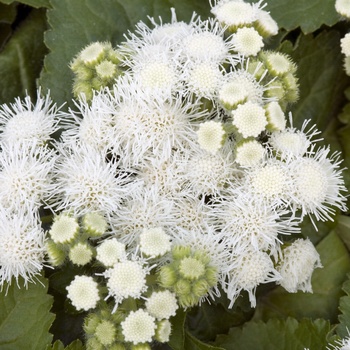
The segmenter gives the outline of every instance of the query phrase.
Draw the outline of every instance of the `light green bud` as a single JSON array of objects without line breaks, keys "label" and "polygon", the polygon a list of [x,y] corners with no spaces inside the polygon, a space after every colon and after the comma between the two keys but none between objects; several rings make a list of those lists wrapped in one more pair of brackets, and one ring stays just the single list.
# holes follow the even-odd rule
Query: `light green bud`
[{"label": "light green bud", "polygon": [[48,255],[50,265],[54,266],[58,266],[63,264],[65,260],[67,255],[65,250],[59,245],[55,244],[54,240],[49,240],[45,243],[46,247],[46,251]]},{"label": "light green bud", "polygon": [[164,265],[166,266],[162,266],[159,272],[159,282],[162,287],[167,288],[171,287],[172,286],[176,283],[177,279],[176,272],[172,266],[170,265]]},{"label": "light green bud", "polygon": [[172,250],[172,255],[175,260],[180,260],[184,258],[185,257],[189,256],[191,253],[191,249],[189,246],[185,246],[177,245],[179,246],[174,246]]},{"label": "light green bud", "polygon": [[83,327],[86,334],[90,335],[94,335],[97,326],[100,322],[101,320],[98,316],[97,314],[91,313],[93,314],[89,314],[84,320],[84,324]]},{"label": "light green bud", "polygon": [[191,283],[188,281],[184,279],[181,279],[177,281],[174,286],[174,291],[176,294],[177,295],[186,295],[190,293],[191,291]]},{"label": "light green bud", "polygon": [[206,280],[205,279],[201,279],[199,280],[194,282],[192,287],[192,291],[194,295],[198,298],[200,298],[207,294],[210,288],[210,286]]},{"label": "light green bud", "polygon": [[106,320],[102,320],[97,326],[96,328],[95,335],[96,337],[102,345],[107,346],[111,345],[116,339],[116,328],[114,324],[110,321]]},{"label": "light green bud", "polygon": [[69,254],[69,258],[73,264],[80,266],[84,266],[90,262],[93,256],[93,252],[92,248],[89,244],[85,243],[77,243],[70,249]]},{"label": "light green bud", "polygon": [[107,222],[105,218],[102,214],[95,212],[92,212],[85,214],[82,219],[82,223],[84,231],[91,237],[99,237],[103,235],[106,231],[108,226]]}]

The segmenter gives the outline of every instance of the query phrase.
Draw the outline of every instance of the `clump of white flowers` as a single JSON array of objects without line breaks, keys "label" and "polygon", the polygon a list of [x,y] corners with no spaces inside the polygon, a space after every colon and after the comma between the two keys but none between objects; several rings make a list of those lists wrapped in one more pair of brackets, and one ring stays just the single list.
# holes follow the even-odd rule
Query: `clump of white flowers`
[{"label": "clump of white flowers", "polygon": [[[262,3],[253,4],[232,0],[217,0],[211,5],[214,18],[205,20],[194,14],[189,23],[179,22],[173,9],[171,23],[158,23],[151,18],[152,28],[141,21],[117,48],[106,42],[95,42],[85,47],[70,64],[75,77],[73,87],[77,109],[64,114],[46,97],[39,96],[35,105],[28,99],[0,107],[0,197],[2,226],[0,230],[0,285],[23,279],[26,286],[41,271],[46,253],[48,263],[57,268],[73,265],[85,274],[74,277],[67,288],[68,298],[76,309],[89,312],[84,322],[87,349],[150,349],[150,342],[168,342],[171,335],[171,323],[179,308],[192,308],[225,292],[231,308],[242,292],[247,292],[252,307],[256,307],[256,290],[264,283],[279,284],[290,292],[312,292],[311,277],[315,268],[321,267],[320,258],[310,240],[292,237],[300,232],[300,224],[307,215],[317,229],[317,222],[332,220],[336,210],[346,210],[345,189],[339,153],[331,154],[328,147],[320,147],[315,136],[321,132],[305,123],[300,130],[293,126],[292,117],[286,118],[288,106],[298,100],[297,66],[288,55],[264,49],[264,40],[278,32],[277,24],[263,8]],[[45,234],[38,221],[42,210],[53,212],[51,223]],[[350,39],[344,37],[342,44],[343,53],[350,52]],[[51,139],[59,126],[64,130],[58,140]]]}]

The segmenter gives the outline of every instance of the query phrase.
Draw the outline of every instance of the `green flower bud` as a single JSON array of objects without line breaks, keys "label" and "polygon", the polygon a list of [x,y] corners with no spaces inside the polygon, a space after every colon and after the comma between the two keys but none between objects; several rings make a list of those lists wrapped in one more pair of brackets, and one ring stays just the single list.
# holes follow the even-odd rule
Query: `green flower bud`
[{"label": "green flower bud", "polygon": [[149,344],[145,343],[141,344],[131,345],[130,349],[133,350],[151,350],[151,346]]},{"label": "green flower bud", "polygon": [[177,279],[176,272],[172,266],[170,265],[164,265],[166,266],[162,266],[159,272],[159,282],[162,287],[167,288],[168,288],[174,285],[175,284]]},{"label": "green flower bud", "polygon": [[117,68],[117,67],[115,64],[108,60],[103,60],[101,63],[96,66],[96,72],[99,78],[106,82],[108,82],[116,76]]},{"label": "green flower bud", "polygon": [[191,252],[191,248],[189,246],[185,246],[177,245],[179,246],[174,246],[172,250],[172,255],[175,260],[180,260],[184,258],[185,257],[189,256]]},{"label": "green flower bud", "polygon": [[180,274],[185,278],[191,280],[195,280],[199,278],[204,275],[205,271],[205,265],[202,261],[195,258],[189,257],[185,258],[183,258],[180,263],[179,270]]},{"label": "green flower bud", "polygon": [[49,263],[53,266],[58,266],[63,264],[66,258],[66,252],[64,248],[59,245],[58,245],[52,240],[48,240],[46,243],[46,251],[49,258]]},{"label": "green flower bud", "polygon": [[205,279],[201,279],[199,280],[194,282],[192,287],[192,291],[194,295],[198,298],[200,298],[207,294],[211,286],[209,284]]},{"label": "green flower bud", "polygon": [[89,263],[91,260],[93,256],[93,251],[91,247],[86,243],[77,243],[70,249],[69,254],[69,258],[72,262],[72,263],[77,265],[79,266],[83,266]]},{"label": "green flower bud", "polygon": [[104,346],[100,343],[98,339],[94,337],[90,338],[89,338],[86,343],[86,349],[89,350],[104,350]]},{"label": "green flower bud", "polygon": [[116,328],[114,324],[110,321],[106,320],[102,320],[97,326],[96,328],[95,335],[96,337],[102,345],[107,346],[111,345],[116,339],[115,334],[116,336]]},{"label": "green flower bud", "polygon": [[216,267],[212,266],[207,266],[206,269],[205,274],[205,278],[209,285],[211,287],[215,286],[218,282],[218,272]]},{"label": "green flower bud", "polygon": [[174,288],[174,293],[175,291],[176,295],[186,295],[190,293],[191,291],[191,283],[188,281],[184,279],[179,279],[175,284],[173,288]]},{"label": "green flower bud", "polygon": [[89,335],[94,335],[95,333],[96,328],[100,322],[100,319],[96,314],[92,313],[93,314],[89,314],[84,320],[84,324],[83,327],[86,334]]},{"label": "green flower bud", "polygon": [[159,342],[164,343],[169,341],[171,332],[171,324],[169,320],[165,319],[157,322],[157,326],[155,336],[155,340],[157,340]]},{"label": "green flower bud", "polygon": [[99,237],[103,235],[107,230],[108,225],[106,220],[102,214],[95,212],[92,212],[85,214],[83,218],[82,219],[82,223],[84,231],[91,237]]},{"label": "green flower bud", "polygon": [[179,296],[179,305],[184,308],[192,307],[198,304],[200,299],[193,294],[187,294],[189,295],[185,295]]},{"label": "green flower bud", "polygon": [[86,81],[78,80],[74,82],[73,87],[73,94],[75,98],[79,98],[81,95],[81,94],[85,95],[85,97],[88,101],[92,99],[93,95],[93,91],[91,83],[88,81]]},{"label": "green flower bud", "polygon": [[115,343],[117,344],[114,344],[109,347],[108,346],[108,350],[126,350],[126,348],[123,344],[119,343]]}]

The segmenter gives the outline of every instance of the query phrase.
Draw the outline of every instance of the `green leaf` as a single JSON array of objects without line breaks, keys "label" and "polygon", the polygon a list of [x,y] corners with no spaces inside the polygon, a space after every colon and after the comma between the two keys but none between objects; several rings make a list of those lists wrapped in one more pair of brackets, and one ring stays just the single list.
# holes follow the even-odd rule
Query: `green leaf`
[{"label": "green leaf", "polygon": [[15,282],[10,286],[6,295],[7,286],[0,294],[0,346],[1,350],[27,349],[29,350],[46,349],[47,345],[52,342],[52,335],[48,332],[54,318],[54,315],[50,313],[52,302],[52,297],[47,294],[48,288],[48,280],[42,277],[38,277],[39,281],[28,285],[28,289],[23,288],[19,289]]},{"label": "green leaf", "polygon": [[325,130],[332,119],[336,119],[344,101],[344,96],[343,92],[345,87],[349,85],[349,78],[345,75],[342,64],[343,57],[340,51],[340,36],[338,32],[334,31],[323,31],[314,38],[310,35],[305,36],[301,35],[295,49],[291,54],[292,58],[297,64],[298,68],[296,73],[299,79],[300,91],[300,100],[292,107],[293,118],[295,126],[300,127],[305,119],[312,119],[312,124],[316,123],[320,130]]},{"label": "green leaf", "polygon": [[42,41],[43,35],[46,28],[46,22],[45,11],[41,10],[33,10],[9,41],[3,50],[0,55],[0,103],[13,102],[14,97],[24,97],[26,92],[35,99],[36,95],[36,85],[35,81],[39,74],[41,69],[41,62],[46,51],[46,49]]},{"label": "green leaf", "polygon": [[188,332],[186,332],[185,337],[185,345],[183,349],[186,350],[224,350],[224,348],[220,347],[213,346],[208,344],[206,344],[197,339],[191,334]]},{"label": "green leaf", "polygon": [[341,313],[338,318],[339,318],[340,323],[337,327],[337,333],[340,337],[344,338],[349,336],[350,328],[349,330],[350,324],[350,281],[349,279],[344,282],[342,290],[346,293],[346,295],[340,298],[339,307],[339,311],[340,309]]},{"label": "green leaf", "polygon": [[184,349],[185,339],[185,327],[186,313],[183,309],[179,309],[175,316],[170,319],[172,326],[172,330],[170,338],[168,345],[174,350],[182,350]]},{"label": "green leaf", "polygon": [[61,341],[57,340],[54,344],[46,349],[47,350],[82,350],[85,348],[80,340],[76,340],[74,341],[66,347],[64,347],[64,345]]},{"label": "green leaf", "polygon": [[338,235],[342,240],[349,250],[350,250],[350,217],[342,215],[343,216],[339,216],[338,220],[338,224],[336,228],[336,232]]},{"label": "green leaf", "polygon": [[300,27],[305,34],[307,34],[317,30],[324,24],[332,26],[339,21],[340,17],[335,10],[335,0],[307,0],[309,1],[301,0],[268,0],[266,8],[271,14],[271,15],[278,24],[280,28],[283,28],[289,31],[294,29]]},{"label": "green leaf", "polygon": [[289,316],[297,319],[301,319],[305,317],[314,319],[319,318],[329,319],[333,323],[337,323],[338,307],[338,300],[343,294],[342,289],[342,285],[350,268],[350,258],[346,248],[333,229],[316,247],[320,255],[323,268],[315,270],[312,277],[312,281],[313,293],[305,293],[301,292],[295,293],[289,293],[281,287],[276,288],[266,295],[259,299],[254,319],[259,320],[267,320],[272,317],[285,318]]},{"label": "green leaf", "polygon": [[257,322],[248,322],[241,328],[232,328],[228,335],[218,335],[216,344],[227,350],[245,350],[249,349],[260,350],[302,350],[305,348],[312,350],[321,350],[326,348],[327,343],[326,339],[327,335],[330,331],[330,325],[328,321],[319,319],[314,321],[304,319],[299,322],[291,317],[285,320],[271,319],[266,323],[261,321]]},{"label": "green leaf", "polygon": [[194,10],[203,15],[209,14],[209,3],[201,0],[196,0],[189,2],[185,0],[151,0],[147,1],[141,0],[106,0],[102,1],[88,0],[51,0],[52,9],[48,11],[48,19],[51,29],[45,34],[45,43],[50,50],[50,52],[45,59],[45,65],[40,78],[40,84],[47,90],[51,90],[52,97],[59,105],[66,102],[72,105],[72,94],[71,90],[73,77],[68,65],[76,55],[88,44],[95,41],[110,41],[114,46],[123,40],[123,34],[134,29],[134,25],[141,19],[148,24],[147,15],[153,16],[158,19],[159,15],[163,17],[165,22],[170,19],[170,7],[178,8],[178,20],[189,20]]},{"label": "green leaf", "polygon": [[13,29],[12,28],[12,24],[16,17],[17,13],[17,5],[15,4],[9,5],[5,5],[0,3],[0,51],[2,50],[7,41],[10,37],[12,34]]},{"label": "green leaf", "polygon": [[15,2],[18,2],[27,5],[37,8],[44,7],[50,7],[50,5],[49,0],[19,0],[21,1],[15,0],[1,0],[0,2],[6,4],[11,4]]}]

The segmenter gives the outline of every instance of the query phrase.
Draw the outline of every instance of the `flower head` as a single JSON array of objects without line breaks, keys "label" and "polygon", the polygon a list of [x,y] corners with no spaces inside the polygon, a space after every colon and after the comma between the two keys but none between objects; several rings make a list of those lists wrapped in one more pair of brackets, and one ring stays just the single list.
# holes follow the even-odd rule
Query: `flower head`
[{"label": "flower head", "polygon": [[232,40],[234,47],[235,51],[242,55],[247,56],[256,56],[263,47],[264,46],[263,39],[260,35],[254,28],[250,27],[244,27],[238,29],[236,33],[232,35]]},{"label": "flower head", "polygon": [[197,132],[198,141],[201,148],[213,154],[214,154],[222,147],[225,140],[226,133],[223,126],[220,122],[212,121],[207,121],[200,124],[199,128]]},{"label": "flower head", "polygon": [[176,311],[178,308],[178,306],[175,294],[167,290],[163,290],[165,291],[153,292],[146,302],[146,309],[148,313],[154,317],[159,320],[164,319],[168,319],[172,316],[176,316]]},{"label": "flower head", "polygon": [[115,238],[110,238],[112,239],[104,240],[96,249],[96,259],[101,262],[104,266],[108,267],[112,267],[118,262],[126,259],[126,249],[125,244],[121,243]]},{"label": "flower head", "polygon": [[144,254],[149,257],[157,257],[161,256],[170,251],[171,247],[170,236],[165,233],[161,227],[154,228],[144,229],[140,235],[140,251]]},{"label": "flower head", "polygon": [[97,282],[95,282],[93,278],[89,276],[75,276],[74,280],[72,281],[70,285],[66,288],[68,292],[67,297],[71,300],[72,304],[78,311],[81,310],[88,311],[88,310],[96,307],[98,301],[100,300],[98,286]]}]

